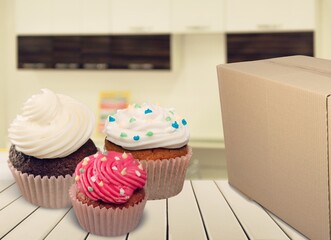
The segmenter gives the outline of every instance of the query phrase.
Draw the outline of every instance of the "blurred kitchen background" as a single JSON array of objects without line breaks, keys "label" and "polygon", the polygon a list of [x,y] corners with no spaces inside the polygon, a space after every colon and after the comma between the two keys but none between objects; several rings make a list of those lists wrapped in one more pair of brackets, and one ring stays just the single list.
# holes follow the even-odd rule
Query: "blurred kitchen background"
[{"label": "blurred kitchen background", "polygon": [[[8,148],[7,129],[10,123],[20,111],[24,101],[42,88],[49,88],[56,92],[66,94],[78,99],[88,105],[93,110],[98,120],[100,112],[100,92],[125,92],[130,94],[130,102],[156,102],[166,107],[173,107],[188,120],[194,154],[188,173],[188,178],[198,178],[211,179],[227,177],[221,116],[216,69],[216,65],[225,63],[299,54],[331,59],[331,0],[159,0],[0,0],[0,148]],[[103,137],[100,133],[96,131],[92,138],[99,147],[103,145]]]}]

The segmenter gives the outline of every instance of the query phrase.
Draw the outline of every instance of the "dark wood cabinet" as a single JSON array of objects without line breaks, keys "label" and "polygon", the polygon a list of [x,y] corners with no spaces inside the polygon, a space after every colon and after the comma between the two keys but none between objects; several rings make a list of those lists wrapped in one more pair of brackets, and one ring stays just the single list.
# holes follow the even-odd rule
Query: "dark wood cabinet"
[{"label": "dark wood cabinet", "polygon": [[237,62],[253,60],[257,60],[278,57],[294,55],[301,55],[314,56],[314,32],[282,32],[280,33],[263,33],[231,34],[227,34],[226,38],[227,52],[227,62]]},{"label": "dark wood cabinet", "polygon": [[82,68],[85,69],[107,69],[110,67],[111,55],[110,50],[111,42],[111,38],[107,36],[86,36],[81,39],[82,40],[81,45],[81,58]]},{"label": "dark wood cabinet", "polygon": [[148,38],[145,36],[138,36],[116,36],[112,37],[112,44],[110,45],[112,56],[111,54],[112,59],[111,62],[112,68],[119,69],[170,69],[170,39],[166,36],[160,36],[156,38]]},{"label": "dark wood cabinet", "polygon": [[18,41],[19,42],[18,57],[19,60],[18,65],[19,68],[51,68],[53,64],[52,53],[53,55],[52,39],[49,37],[41,37],[33,38],[28,37],[24,38],[19,38]]},{"label": "dark wood cabinet", "polygon": [[[171,35],[167,34],[161,34],[159,35],[107,35],[39,36],[18,36],[18,68],[33,69],[110,69],[169,70],[171,67]],[[314,32],[279,32],[275,33],[248,33],[226,34],[226,57],[228,63],[255,60],[294,55],[301,55],[314,56]]]},{"label": "dark wood cabinet", "polygon": [[37,69],[140,69],[144,70],[163,69],[167,70],[170,69],[171,55],[170,35],[115,35],[113,36],[18,36],[18,68]]},{"label": "dark wood cabinet", "polygon": [[52,38],[52,54],[53,66],[56,68],[62,69],[73,68],[71,69],[79,68],[81,61],[80,55],[81,49],[81,43],[80,45],[81,40],[80,37],[76,36],[72,37],[61,36],[57,36]]}]

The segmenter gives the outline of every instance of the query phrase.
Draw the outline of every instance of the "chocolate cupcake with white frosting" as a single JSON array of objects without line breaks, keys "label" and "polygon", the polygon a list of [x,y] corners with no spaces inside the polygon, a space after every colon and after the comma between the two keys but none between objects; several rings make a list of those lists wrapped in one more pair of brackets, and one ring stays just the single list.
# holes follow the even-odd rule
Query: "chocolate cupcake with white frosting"
[{"label": "chocolate cupcake with white frosting", "polygon": [[8,164],[23,195],[30,202],[39,206],[51,208],[61,208],[70,205],[70,200],[68,194],[68,190],[73,181],[73,175],[77,164],[85,157],[97,152],[97,149],[90,137],[92,133],[94,125],[94,118],[92,112],[84,105],[71,97],[60,94],[56,94],[47,89],[42,89],[41,92],[28,99],[24,105],[21,114],[17,116],[11,124],[8,130],[8,136],[12,145],[11,145]]},{"label": "chocolate cupcake with white frosting", "polygon": [[174,109],[164,108],[158,105],[145,103],[141,105],[138,104],[132,105],[125,109],[118,110],[114,115],[110,115],[106,121],[104,131],[106,135],[104,148],[109,151],[113,151],[130,153],[143,164],[147,171],[148,176],[147,181],[147,187],[149,194],[149,199],[162,199],[177,195],[182,189],[189,161],[192,155],[192,149],[188,146],[189,136],[190,136],[187,121],[176,113]]}]

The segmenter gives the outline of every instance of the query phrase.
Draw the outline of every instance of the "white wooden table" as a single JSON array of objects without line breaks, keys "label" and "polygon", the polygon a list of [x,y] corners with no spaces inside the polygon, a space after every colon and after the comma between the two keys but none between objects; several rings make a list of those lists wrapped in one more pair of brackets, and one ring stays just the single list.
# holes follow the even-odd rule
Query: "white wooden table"
[{"label": "white wooden table", "polygon": [[215,240],[222,239],[227,240],[238,239],[306,239],[305,237],[265,210],[256,203],[251,201],[231,187],[225,180],[212,181],[202,180],[186,181],[182,192],[178,195],[169,199],[148,201],[140,224],[135,230],[124,236],[108,238],[96,236],[85,231],[80,227],[76,219],[72,208],[60,209],[46,209],[35,206],[27,202],[21,195],[15,183],[7,166],[7,153],[1,152],[0,157],[0,239],[23,239],[27,240],[42,239],[50,240],[55,239],[68,239],[72,240],[79,239],[106,239],[153,240],[163,239],[176,240],[198,240],[206,239]]}]

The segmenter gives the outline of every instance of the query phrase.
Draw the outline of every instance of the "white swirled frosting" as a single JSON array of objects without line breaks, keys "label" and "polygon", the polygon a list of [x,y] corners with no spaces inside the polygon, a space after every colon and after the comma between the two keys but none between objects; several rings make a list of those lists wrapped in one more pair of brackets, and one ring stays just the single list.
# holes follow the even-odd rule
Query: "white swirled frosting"
[{"label": "white swirled frosting", "polygon": [[17,116],[11,124],[8,130],[10,142],[16,147],[16,150],[28,155],[43,159],[56,158],[68,156],[79,148],[88,141],[92,133],[94,125],[94,118],[92,113],[86,106],[72,98],[64,95],[54,93],[47,89],[42,89],[41,93],[34,95],[25,102],[21,114]]},{"label": "white swirled frosting", "polygon": [[131,150],[158,148],[179,148],[185,146],[189,140],[189,132],[186,120],[182,118],[171,109],[163,108],[157,105],[145,103],[141,105],[135,104],[136,105],[131,105],[127,108],[118,110],[114,115],[110,115],[106,121],[104,131],[109,141],[126,149]]}]

